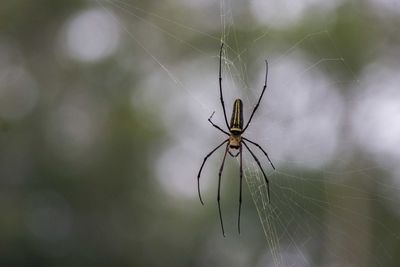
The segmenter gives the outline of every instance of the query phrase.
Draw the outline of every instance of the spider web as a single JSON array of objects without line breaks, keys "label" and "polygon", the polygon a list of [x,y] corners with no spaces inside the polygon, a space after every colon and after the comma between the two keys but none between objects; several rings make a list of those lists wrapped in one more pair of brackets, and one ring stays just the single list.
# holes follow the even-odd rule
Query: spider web
[{"label": "spider web", "polygon": [[[163,73],[155,77],[148,77],[142,88],[150,88],[138,92],[133,98],[145,98],[143,105],[154,103],[164,103],[159,109],[167,126],[174,125],[170,130],[174,140],[162,155],[160,161],[163,176],[180,177],[175,183],[159,181],[176,196],[178,184],[183,184],[182,195],[197,196],[195,191],[184,191],[194,184],[194,180],[187,181],[198,167],[202,155],[194,157],[193,147],[212,147],[215,142],[215,132],[206,122],[207,116],[216,110],[215,123],[224,126],[217,90],[216,72],[207,72],[203,69],[217,64],[220,40],[226,43],[223,60],[223,89],[228,114],[234,98],[239,97],[244,100],[245,114],[249,114],[261,90],[265,71],[264,59],[268,59],[269,65],[268,87],[261,105],[245,135],[267,150],[277,169],[273,171],[261,153],[254,148],[269,178],[272,203],[268,203],[266,185],[258,166],[248,154],[244,154],[244,176],[264,233],[267,249],[258,257],[257,266],[389,266],[395,256],[399,236],[395,218],[388,215],[385,210],[399,205],[398,190],[393,181],[381,178],[391,172],[391,167],[367,153],[359,155],[350,130],[352,112],[345,104],[358,104],[357,98],[346,98],[338,92],[363,84],[341,54],[327,26],[305,31],[289,42],[272,28],[264,28],[248,40],[246,48],[238,44],[245,34],[234,31],[242,26],[235,21],[236,5],[231,1],[219,0],[219,12],[209,16],[218,16],[221,36],[208,34],[208,24],[192,27],[187,16],[167,17],[159,15],[154,10],[162,12],[165,5],[158,7],[139,7],[127,1],[119,0],[97,0],[97,4],[111,14],[118,22],[123,30],[144,53],[149,62],[155,63],[153,70]],[[158,52],[159,46],[148,43],[147,35],[158,38],[164,43],[171,42],[179,49],[186,49],[199,56],[186,64],[174,62]],[[204,120],[204,125],[198,125],[200,131],[204,132],[201,141],[188,138],[189,127],[176,123],[187,115],[195,121]],[[204,170],[202,182],[207,192],[214,187],[218,164],[208,163],[209,168]],[[195,42],[187,41],[186,35],[199,35],[215,48],[212,53]],[[243,217],[253,215],[243,212],[242,232],[251,224]],[[149,32],[143,33],[136,30],[135,23],[143,26]],[[271,46],[275,42],[283,46]],[[184,166],[173,162],[185,162]],[[176,155],[171,163],[171,154]],[[132,19],[136,23],[124,22]],[[333,78],[327,75],[335,72]],[[215,231],[219,231],[217,223]]]},{"label": "spider web", "polygon": [[[273,203],[268,203],[266,185],[257,165],[249,156],[245,165],[245,177],[260,219],[269,249],[266,263],[270,266],[294,266],[347,265],[351,266],[386,265],[393,255],[393,247],[388,247],[375,236],[371,228],[376,228],[395,243],[399,236],[397,231],[393,231],[388,224],[377,218],[371,211],[371,207],[382,201],[397,202],[397,200],[370,190],[377,182],[373,181],[376,173],[384,172],[385,168],[377,164],[355,169],[342,158],[335,159],[323,150],[330,150],[328,144],[306,141],[291,152],[301,156],[278,158],[273,159],[278,166],[286,165],[305,166],[306,172],[295,167],[291,169],[279,168],[269,173]],[[344,69],[348,77],[334,77],[333,81],[321,84],[326,90],[336,87],[347,87],[356,86],[359,82],[353,72],[338,51],[329,31],[324,29],[306,35],[292,46],[270,62],[271,66],[278,66],[289,58],[295,58],[299,56],[298,52],[304,49],[310,41],[314,53],[320,57],[306,63],[303,68],[284,78],[281,83],[268,87],[291,91],[297,97],[296,91],[291,88],[294,84],[304,82],[307,76],[318,77],[321,72],[336,68]],[[259,124],[271,130],[261,134],[254,133],[257,141],[262,140],[260,144],[283,144],[293,136],[280,133],[283,138],[262,138],[280,127],[269,120],[267,111],[264,115],[257,114],[258,122],[252,124]],[[237,78],[241,86],[252,93],[247,84],[247,72],[239,72],[228,67],[232,79]],[[316,43],[321,38],[328,42],[330,52],[322,51]],[[234,64],[241,64],[242,51],[237,49],[232,56]],[[338,133],[345,148],[354,146],[344,135],[349,133]],[[276,106],[273,101],[281,101],[267,94],[267,106]],[[231,12],[225,10],[222,17],[231,19],[230,23],[226,23],[222,25],[234,25],[233,17],[226,16]],[[261,42],[264,37],[270,35],[266,32],[252,42]],[[318,161],[322,158],[331,158],[331,165]],[[370,247],[376,247],[382,255],[377,256]],[[314,84],[307,84],[314,90],[322,89]],[[310,98],[321,98],[315,90],[316,96],[306,95]],[[391,185],[378,182],[385,189]],[[319,217],[321,213],[326,213],[327,219]],[[325,254],[324,258],[317,258],[317,254]],[[322,149],[317,149],[313,146],[322,146]],[[335,127],[342,127],[339,122]],[[281,105],[289,106],[283,101]],[[338,105],[333,101],[332,106]],[[269,109],[270,114],[275,112]],[[253,129],[258,127],[253,125]]]}]

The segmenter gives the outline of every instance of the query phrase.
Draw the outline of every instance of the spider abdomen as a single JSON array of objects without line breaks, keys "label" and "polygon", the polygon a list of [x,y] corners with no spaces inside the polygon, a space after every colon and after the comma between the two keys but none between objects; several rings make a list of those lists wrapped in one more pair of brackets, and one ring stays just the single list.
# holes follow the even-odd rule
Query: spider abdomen
[{"label": "spider abdomen", "polygon": [[237,135],[241,134],[241,133],[243,129],[243,105],[241,99],[236,99],[234,103],[233,108],[231,120],[230,125],[230,129],[229,129],[232,134]]}]

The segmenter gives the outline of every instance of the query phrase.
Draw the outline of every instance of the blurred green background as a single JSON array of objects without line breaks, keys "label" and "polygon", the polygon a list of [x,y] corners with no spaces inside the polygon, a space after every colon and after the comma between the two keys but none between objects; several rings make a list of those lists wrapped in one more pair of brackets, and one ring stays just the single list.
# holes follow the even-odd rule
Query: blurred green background
[{"label": "blurred green background", "polygon": [[[395,0],[345,1],[285,1],[171,0],[165,1],[95,0],[1,0],[0,8],[0,266],[399,266],[400,192],[400,85],[399,70],[400,3]],[[210,158],[203,171],[201,183],[206,206],[201,206],[197,197],[196,176],[203,157],[225,138],[208,124],[207,119],[215,109],[214,121],[222,126],[223,122],[218,93],[218,56],[221,39],[225,42],[223,85],[228,114],[235,97],[244,98],[246,120],[260,92],[265,74],[264,59],[269,61],[268,91],[246,135],[267,149],[278,170],[273,171],[264,157],[254,148],[270,178],[272,203],[259,216],[251,196],[262,209],[256,187],[243,187],[242,234],[237,234],[238,163],[228,158],[223,177],[222,206],[227,238],[222,238],[216,203],[217,174],[222,151]],[[245,160],[246,179],[253,180],[261,174],[248,154]]]}]

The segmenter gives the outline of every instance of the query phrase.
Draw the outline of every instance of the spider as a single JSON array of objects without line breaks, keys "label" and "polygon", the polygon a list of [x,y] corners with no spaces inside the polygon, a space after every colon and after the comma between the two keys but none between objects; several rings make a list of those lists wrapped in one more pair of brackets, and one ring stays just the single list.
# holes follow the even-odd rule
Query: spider
[{"label": "spider", "polygon": [[[242,144],[245,146],[258,165],[264,177],[267,186],[268,200],[270,203],[270,198],[269,181],[258,159],[247,144],[247,142],[259,148],[267,158],[270,164],[275,171],[275,168],[266,151],[258,144],[243,136],[242,136],[248,127],[259,105],[267,86],[268,67],[268,63],[266,60],[266,69],[265,82],[260,96],[257,103],[254,108],[246,125],[243,128],[243,104],[241,99],[235,99],[231,119],[229,125],[227,119],[225,106],[223,98],[222,90],[221,61],[224,43],[222,43],[220,48],[219,59],[219,83],[220,99],[224,115],[225,122],[228,131],[223,130],[222,128],[212,122],[212,118],[215,112],[215,110],[208,119],[211,125],[229,137],[208,153],[203,160],[203,161],[197,176],[198,193],[201,204],[204,205],[200,191],[200,175],[206,161],[213,153],[226,143],[225,151],[219,171],[218,176],[218,191],[217,198],[220,221],[223,236],[225,237],[225,233],[222,218],[220,202],[220,192],[221,178],[227,153],[232,157],[236,158],[239,155],[240,171],[239,209],[238,216],[238,232],[240,235],[240,219],[242,199],[242,179],[243,175],[242,160]],[[235,155],[229,150],[239,150]]]}]

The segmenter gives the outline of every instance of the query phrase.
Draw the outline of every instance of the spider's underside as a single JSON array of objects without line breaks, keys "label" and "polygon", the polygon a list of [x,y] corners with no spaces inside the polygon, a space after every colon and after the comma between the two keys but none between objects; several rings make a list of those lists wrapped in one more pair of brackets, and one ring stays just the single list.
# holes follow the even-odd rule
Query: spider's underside
[{"label": "spider's underside", "polygon": [[[223,110],[226,126],[229,132],[225,131],[220,127],[212,122],[212,117],[214,113],[209,117],[208,121],[216,128],[225,134],[229,136],[229,137],[207,154],[203,161],[197,176],[198,188],[198,192],[200,201],[204,206],[204,203],[201,196],[199,183],[201,172],[206,161],[213,153],[226,143],[225,151],[219,172],[218,189],[218,193],[217,198],[220,220],[223,236],[225,236],[223,223],[220,204],[220,191],[221,177],[227,153],[234,157],[240,156],[240,180],[239,203],[238,226],[238,231],[240,234],[240,220],[242,197],[242,180],[243,176],[242,159],[242,143],[253,157],[263,174],[267,186],[268,198],[270,201],[269,181],[258,159],[246,143],[248,142],[257,147],[262,151],[267,158],[273,169],[275,169],[266,151],[258,144],[242,136],[252,120],[253,116],[259,105],[266,88],[267,77],[268,73],[268,64],[266,60],[266,71],[265,82],[260,96],[257,103],[254,108],[247,123],[243,129],[243,105],[241,99],[236,99],[234,103],[230,124],[228,123],[224,101],[223,99],[222,88],[221,66],[223,47],[223,42],[221,45],[219,59],[219,79],[220,99]],[[239,150],[239,152],[235,155],[231,153],[230,149]]]}]

